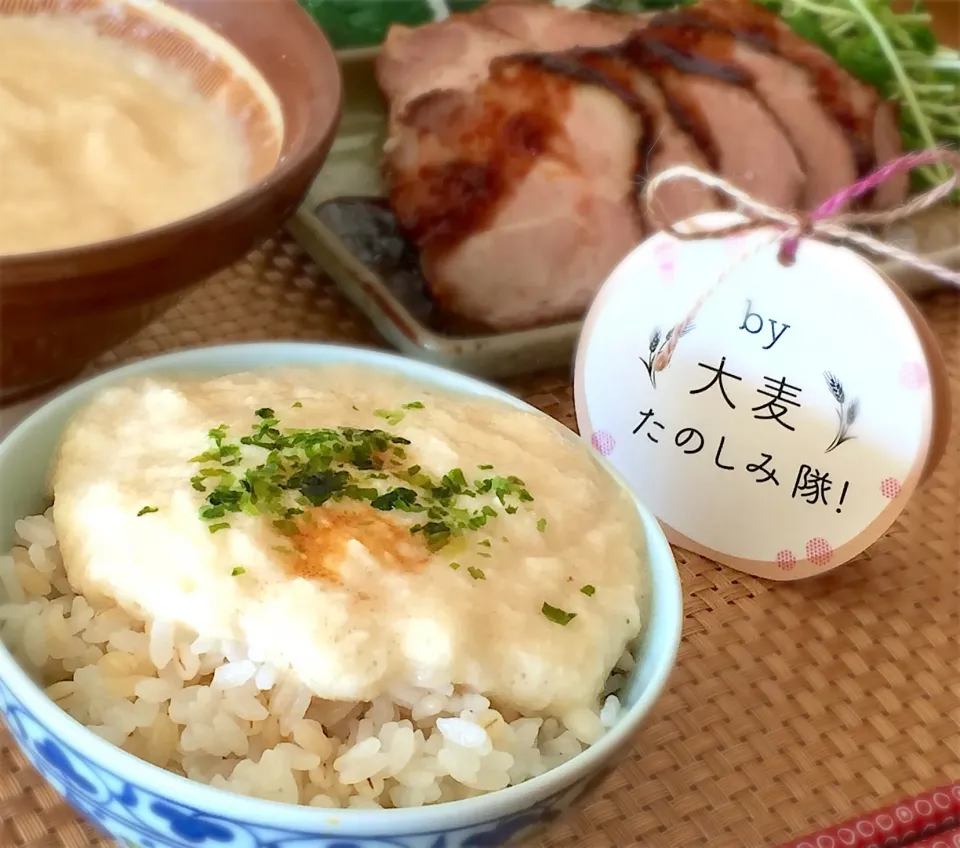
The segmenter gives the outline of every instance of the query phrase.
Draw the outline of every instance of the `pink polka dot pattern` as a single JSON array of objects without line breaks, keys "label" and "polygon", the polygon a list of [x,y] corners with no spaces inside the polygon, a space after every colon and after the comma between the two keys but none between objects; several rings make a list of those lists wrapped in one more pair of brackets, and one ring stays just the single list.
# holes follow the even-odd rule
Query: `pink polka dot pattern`
[{"label": "pink polka dot pattern", "polygon": [[880,490],[883,497],[891,500],[895,498],[900,494],[901,488],[901,484],[897,479],[890,477],[883,479],[880,485]]},{"label": "pink polka dot pattern", "polygon": [[889,814],[884,813],[877,816],[875,820],[878,829],[884,833],[888,833],[894,829],[894,822]]},{"label": "pink polka dot pattern", "polygon": [[905,848],[916,845],[916,848],[960,848],[960,831],[954,830],[960,822],[960,781],[902,801],[892,806],[844,822],[785,844],[779,848]]},{"label": "pink polka dot pattern", "polygon": [[916,391],[925,388],[929,383],[929,374],[925,364],[918,362],[907,362],[901,367],[899,375],[899,380],[901,387],[907,390]]},{"label": "pink polka dot pattern", "polygon": [[676,266],[676,247],[672,238],[666,237],[657,244],[654,253],[658,265],[658,269],[665,282],[671,281],[674,275]]},{"label": "pink polka dot pattern", "polygon": [[784,549],[779,551],[776,556],[776,560],[779,567],[783,570],[790,570],[796,565],[796,557],[790,550]]},{"label": "pink polka dot pattern", "polygon": [[806,555],[808,560],[815,565],[822,566],[828,565],[833,556],[833,550],[830,544],[824,538],[813,538],[807,542],[805,549]]},{"label": "pink polka dot pattern", "polygon": [[596,431],[591,438],[591,445],[603,456],[609,456],[612,452],[615,446],[615,441],[612,435],[605,431]]}]

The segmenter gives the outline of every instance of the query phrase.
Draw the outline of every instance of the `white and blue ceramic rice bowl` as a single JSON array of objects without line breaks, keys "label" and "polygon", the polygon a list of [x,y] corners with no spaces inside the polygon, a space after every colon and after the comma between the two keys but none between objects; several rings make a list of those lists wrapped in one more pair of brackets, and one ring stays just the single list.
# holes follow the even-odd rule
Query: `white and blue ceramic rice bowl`
[{"label": "white and blue ceramic rice bowl", "polygon": [[[650,575],[650,604],[642,643],[635,650],[636,664],[621,695],[623,708],[616,723],[601,740],[564,764],[526,782],[476,798],[417,808],[388,810],[320,809],[251,799],[197,783],[142,761],[101,739],[61,710],[16,663],[7,649],[0,646],[0,710],[13,736],[35,767],[76,808],[121,843],[142,848],[216,848],[496,848],[525,841],[580,800],[632,749],[635,735],[663,689],[675,660],[682,626],[681,590],[672,552],[654,517],[639,503],[635,506],[645,529]],[[47,508],[47,474],[59,438],[71,416],[103,388],[128,378],[152,374],[210,377],[277,366],[343,364],[370,366],[466,395],[491,397],[528,410],[525,404],[492,386],[439,368],[379,352],[327,345],[273,343],[200,349],[142,361],[84,382],[47,403],[0,442],[0,553],[14,547],[14,521]]]}]

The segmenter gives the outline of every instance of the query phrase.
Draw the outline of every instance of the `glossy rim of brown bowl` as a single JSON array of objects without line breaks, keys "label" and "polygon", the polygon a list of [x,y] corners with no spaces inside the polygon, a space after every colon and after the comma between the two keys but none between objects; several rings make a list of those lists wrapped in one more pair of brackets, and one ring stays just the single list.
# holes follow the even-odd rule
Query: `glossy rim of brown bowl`
[{"label": "glossy rim of brown bowl", "polygon": [[[317,173],[331,146],[342,114],[343,89],[341,72],[333,48],[322,29],[295,0],[259,0],[253,5],[222,0],[162,0],[167,5],[185,13],[236,48],[264,80],[280,104],[283,122],[283,134],[277,163],[267,175],[222,202],[165,225],[113,239],[38,252],[0,256],[0,299],[13,291],[42,289],[45,285],[61,285],[70,278],[136,264],[137,248],[163,245],[201,225],[235,217],[256,198],[266,196],[289,183],[295,183],[305,172]],[[292,121],[291,104],[306,104],[299,126]],[[301,130],[297,136],[306,138],[291,152],[289,144],[291,126]],[[50,275],[52,268],[74,269]],[[256,9],[256,18],[242,11]],[[258,26],[266,20],[269,26]]]}]

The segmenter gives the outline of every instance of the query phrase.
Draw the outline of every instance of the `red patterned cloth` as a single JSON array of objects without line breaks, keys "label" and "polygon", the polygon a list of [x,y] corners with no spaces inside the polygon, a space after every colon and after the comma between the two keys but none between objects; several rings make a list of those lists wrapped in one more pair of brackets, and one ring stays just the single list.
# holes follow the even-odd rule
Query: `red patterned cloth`
[{"label": "red patterned cloth", "polygon": [[899,802],[895,805],[866,814],[786,844],[780,848],[907,848],[960,848],[960,781]]},{"label": "red patterned cloth", "polygon": [[951,831],[927,838],[919,842],[913,843],[907,848],[960,848],[960,829],[952,829]]}]

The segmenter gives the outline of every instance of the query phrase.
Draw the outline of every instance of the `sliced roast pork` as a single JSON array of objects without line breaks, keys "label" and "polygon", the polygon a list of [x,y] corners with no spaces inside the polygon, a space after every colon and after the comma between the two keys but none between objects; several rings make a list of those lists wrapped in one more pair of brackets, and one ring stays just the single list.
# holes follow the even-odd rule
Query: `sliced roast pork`
[{"label": "sliced roast pork", "polygon": [[[621,50],[581,50],[567,55],[568,67],[586,67],[617,83],[619,92],[626,105],[640,115],[645,127],[636,187],[638,193],[642,192],[646,176],[658,173],[676,165],[688,164],[701,170],[710,170],[711,164],[693,137],[680,125],[689,126],[688,116],[679,109],[676,103],[670,101],[655,77],[649,75],[626,57]],[[656,196],[652,217],[645,221],[647,230],[653,232],[697,214],[720,208],[718,200],[711,190],[693,181],[678,181],[663,186]]]},{"label": "sliced roast pork", "polygon": [[733,63],[689,52],[672,38],[676,30],[647,29],[632,36],[611,50],[654,80],[662,92],[675,120],[696,142],[710,169],[759,200],[782,208],[793,209],[798,207],[805,181],[805,175],[783,125],[751,89],[749,76]]},{"label": "sliced roast pork", "polygon": [[[858,176],[863,176],[902,153],[902,145],[897,124],[897,111],[893,105],[884,101],[873,87],[853,77],[820,48],[796,34],[782,18],[749,0],[702,0],[694,9],[685,11],[733,33],[736,38],[763,52],[776,55],[806,72],[821,106],[843,130],[853,153]],[[889,181],[865,201],[875,208],[885,208],[903,201],[908,191],[908,177],[903,175]]]},{"label": "sliced roast pork", "polygon": [[858,174],[853,150],[842,127],[820,102],[815,84],[806,70],[777,55],[761,49],[749,40],[741,40],[713,15],[694,7],[683,11],[659,15],[651,22],[648,33],[651,38],[661,37],[686,53],[707,59],[716,64],[736,67],[742,76],[742,84],[754,92],[785,131],[805,174],[806,180],[799,203],[802,208],[811,209],[855,181]]},{"label": "sliced roast pork", "polygon": [[[428,289],[440,308],[497,329],[520,328],[578,316],[611,270],[644,234],[725,203],[717,194],[691,181],[664,187],[647,221],[642,219],[636,199],[649,177],[682,162],[716,173],[765,202],[783,208],[808,210],[901,151],[896,109],[773,14],[749,0],[702,0],[698,5],[651,16],[622,16],[556,7],[536,0],[492,0],[477,11],[416,29],[393,28],[377,67],[379,82],[391,105],[391,126],[384,167],[391,205],[403,230],[418,249]],[[906,192],[905,179],[887,184],[859,204],[879,209],[898,202]]]},{"label": "sliced roast pork", "polygon": [[634,183],[643,136],[643,121],[603,79],[594,83],[550,70],[535,58],[516,57],[494,61],[489,78],[472,91],[438,91],[413,100],[389,145],[385,165],[391,204],[402,227],[420,250],[422,267],[432,296],[442,308],[500,330],[575,318],[583,312],[605,278],[643,236]]},{"label": "sliced roast pork", "polygon": [[557,52],[579,47],[603,47],[619,42],[632,32],[646,25],[651,15],[624,15],[553,6],[540,0],[488,0],[474,15],[482,22],[528,45],[528,49],[543,52]]},{"label": "sliced roast pork", "polygon": [[378,83],[388,102],[392,121],[400,115],[409,103],[420,96],[436,90],[471,90],[488,77],[491,61],[497,57],[525,51],[529,45],[500,30],[486,25],[474,14],[463,14],[415,28],[397,25],[389,30],[376,65]]},{"label": "sliced roast pork", "polygon": [[452,15],[443,20],[412,28],[400,24],[391,28],[383,44],[376,68],[378,82],[395,117],[412,100],[429,91],[443,89],[471,89],[488,76],[491,61],[499,57],[526,52],[556,52],[579,46],[596,46],[613,44],[644,24],[650,16],[632,16],[592,12],[553,6],[540,0],[489,0],[479,10]]},{"label": "sliced roast pork", "polygon": [[[798,208],[806,179],[792,143],[779,119],[753,91],[751,76],[729,60],[689,52],[684,28],[651,25],[612,47],[573,51],[563,55],[576,63],[593,69],[629,89],[651,128],[642,157],[642,177],[652,176],[671,166],[684,163],[716,173],[763,201],[787,209]],[[654,219],[646,222],[650,230],[717,207],[717,201],[710,191],[692,181],[667,185],[655,199]]]}]

